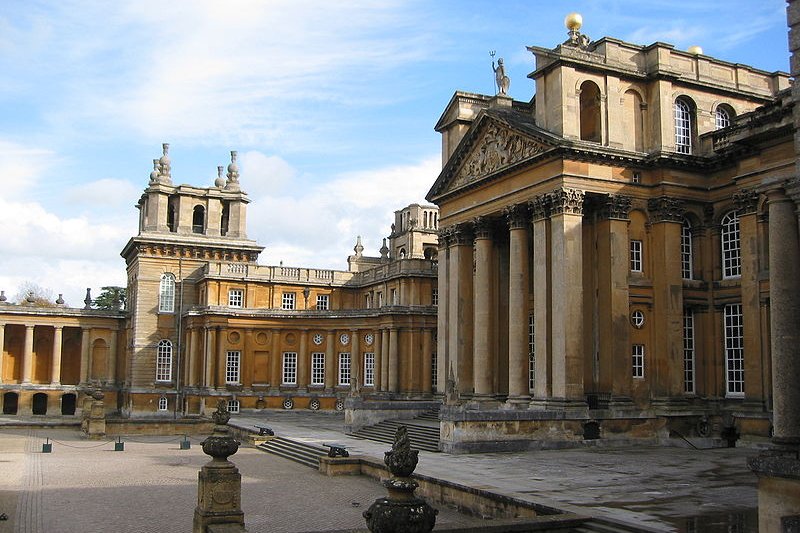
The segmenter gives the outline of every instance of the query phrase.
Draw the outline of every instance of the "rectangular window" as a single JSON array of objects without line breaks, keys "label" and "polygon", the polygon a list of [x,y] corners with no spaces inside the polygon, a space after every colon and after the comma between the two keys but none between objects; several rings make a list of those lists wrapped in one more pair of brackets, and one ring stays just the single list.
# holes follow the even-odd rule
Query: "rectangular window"
[{"label": "rectangular window", "polygon": [[693,311],[690,309],[685,309],[683,319],[683,334],[684,356],[684,392],[688,394],[695,394],[695,346],[694,323]]},{"label": "rectangular window", "polygon": [[241,351],[227,351],[226,358],[226,384],[239,384],[240,380],[240,369]]},{"label": "rectangular window", "polygon": [[368,293],[364,295],[365,297],[365,308],[367,309],[371,308],[371,294]]},{"label": "rectangular window", "polygon": [[529,353],[529,390],[533,391],[535,387],[535,345],[534,341],[535,337],[534,320],[534,316],[531,312],[529,315],[529,333],[528,337]]},{"label": "rectangular window", "polygon": [[231,307],[239,308],[243,307],[243,294],[245,292],[241,289],[230,289],[228,295],[228,306]]},{"label": "rectangular window", "polygon": [[692,265],[693,261],[692,244],[692,237],[691,226],[689,226],[688,222],[684,221],[681,234],[681,265],[682,279],[691,280],[693,276],[693,270]]},{"label": "rectangular window", "polygon": [[374,386],[375,362],[375,354],[367,351],[364,355],[364,386],[370,387]]},{"label": "rectangular window", "polygon": [[157,349],[156,372],[156,381],[163,382],[170,382],[172,379],[172,343],[166,339],[159,342]]},{"label": "rectangular window", "polygon": [[393,288],[393,289],[390,290],[391,301],[391,305],[397,305],[399,304],[399,300],[397,290]]},{"label": "rectangular window", "polygon": [[377,300],[378,298],[377,305],[378,307],[382,307],[383,305],[383,294],[382,292],[378,292],[377,295]]},{"label": "rectangular window", "polygon": [[632,378],[644,378],[644,345],[634,344],[632,347]]},{"label": "rectangular window", "polygon": [[439,298],[438,297],[438,288],[434,287],[432,290],[432,305],[434,306],[438,306],[439,301],[438,303]]},{"label": "rectangular window", "polygon": [[324,385],[325,371],[325,353],[318,352],[311,353],[312,360],[311,385]]},{"label": "rectangular window", "polygon": [[638,240],[630,240],[630,270],[633,272],[642,272],[642,241]]},{"label": "rectangular window", "polygon": [[632,177],[632,183],[640,184],[641,182],[641,173],[639,172],[633,172]]},{"label": "rectangular window", "polygon": [[338,382],[340,386],[350,386],[351,366],[350,353],[339,353],[339,382]]},{"label": "rectangular window", "polygon": [[329,310],[329,295],[325,294],[317,295],[316,302],[316,310]]},{"label": "rectangular window", "polygon": [[240,402],[237,400],[229,400],[227,406],[229,412],[232,413],[239,413],[240,411]]},{"label": "rectangular window", "polygon": [[744,356],[742,310],[741,304],[731,304],[725,306],[724,311],[725,360],[726,380],[726,391],[728,397],[744,397]]},{"label": "rectangular window", "polygon": [[284,385],[297,385],[297,352],[283,352],[282,383]]},{"label": "rectangular window", "polygon": [[295,293],[291,292],[292,293],[283,293],[282,298],[282,310],[295,310]]},{"label": "rectangular window", "polygon": [[431,362],[432,367],[431,370],[432,390],[434,393],[437,392],[438,368],[437,354],[435,351],[432,355]]}]

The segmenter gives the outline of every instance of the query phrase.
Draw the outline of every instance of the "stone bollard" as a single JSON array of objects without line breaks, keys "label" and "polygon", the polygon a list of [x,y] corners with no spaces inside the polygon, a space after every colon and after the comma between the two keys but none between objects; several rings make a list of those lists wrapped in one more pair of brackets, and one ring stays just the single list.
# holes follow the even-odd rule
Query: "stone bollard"
[{"label": "stone bollard", "polygon": [[[84,421],[81,423],[85,433],[89,438],[98,439],[105,437],[106,433],[106,421],[104,400],[104,393],[98,389],[91,392],[84,403]],[[86,411],[88,407],[88,414]]]},{"label": "stone bollard", "polygon": [[213,459],[204,465],[198,475],[198,502],[194,514],[193,533],[212,533],[216,531],[235,532],[245,532],[244,521],[244,514],[241,508],[241,476],[235,465],[226,459],[237,452],[240,442],[229,435],[226,425],[230,417],[225,400],[220,400],[217,409],[212,415],[215,425],[213,434],[201,443],[204,452]]},{"label": "stone bollard", "polygon": [[419,484],[410,478],[418,462],[418,450],[411,450],[407,429],[404,425],[397,429],[394,443],[391,450],[385,453],[384,461],[392,474],[391,478],[383,482],[389,493],[388,497],[377,499],[363,515],[371,532],[376,533],[427,533],[433,529],[438,512],[422,499],[413,495]]}]

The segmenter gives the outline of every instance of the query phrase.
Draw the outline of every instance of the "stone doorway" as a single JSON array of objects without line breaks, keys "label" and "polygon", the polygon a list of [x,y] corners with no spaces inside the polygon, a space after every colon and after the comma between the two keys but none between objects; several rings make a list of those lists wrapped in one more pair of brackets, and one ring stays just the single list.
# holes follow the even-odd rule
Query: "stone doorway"
[{"label": "stone doorway", "polygon": [[45,415],[47,411],[48,396],[44,393],[37,393],[33,395],[32,406],[32,415]]},{"label": "stone doorway", "polygon": [[18,410],[18,394],[14,392],[8,392],[3,395],[3,414],[12,415],[16,415]]},{"label": "stone doorway", "polygon": [[75,415],[76,409],[76,395],[72,393],[67,393],[62,395],[61,402],[61,415]]}]

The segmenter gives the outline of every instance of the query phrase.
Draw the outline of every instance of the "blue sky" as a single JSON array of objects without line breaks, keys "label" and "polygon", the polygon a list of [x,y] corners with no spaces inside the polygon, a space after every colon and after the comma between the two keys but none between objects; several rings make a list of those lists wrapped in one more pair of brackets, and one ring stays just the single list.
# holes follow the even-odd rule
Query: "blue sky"
[{"label": "blue sky", "polygon": [[504,59],[511,80],[510,95],[527,102],[536,91],[527,75],[535,67],[525,45],[553,47],[565,39],[564,16],[573,10],[583,14],[585,32],[594,40],[606,35],[643,45],[662,40],[682,49],[699,44],[707,55],[769,71],[789,70],[784,0],[714,1],[613,0],[595,1],[301,1],[73,1],[29,2],[5,0],[0,5],[0,191],[0,288],[13,297],[26,281],[65,295],[68,304],[79,306],[86,288],[125,284],[125,268],[118,252],[137,229],[136,204],[163,142],[171,143],[173,183],[212,185],[218,165],[228,164],[230,150],[239,150],[242,188],[250,194],[248,234],[266,248],[260,263],[344,269],[357,235],[362,235],[366,252],[375,255],[389,229],[394,210],[422,200],[441,167],[440,140],[433,126],[455,90],[494,94],[490,49]]}]

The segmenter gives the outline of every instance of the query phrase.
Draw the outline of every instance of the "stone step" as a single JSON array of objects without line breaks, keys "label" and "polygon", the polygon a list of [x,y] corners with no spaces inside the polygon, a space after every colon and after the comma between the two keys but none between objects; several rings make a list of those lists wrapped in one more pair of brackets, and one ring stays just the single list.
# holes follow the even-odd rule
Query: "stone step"
[{"label": "stone step", "polygon": [[[382,428],[365,428],[354,434],[361,437],[371,437],[388,439],[393,442],[396,432],[395,430],[388,431]],[[439,441],[438,436],[432,436],[423,434],[419,434],[409,431],[408,433],[413,445],[422,443],[437,446]]]},{"label": "stone step", "polygon": [[257,447],[267,452],[317,469],[319,468],[319,458],[327,454],[327,452],[324,448],[304,443],[281,437],[276,437],[261,444]]},{"label": "stone step", "polygon": [[430,427],[409,425],[405,423],[407,421],[384,421],[378,424],[364,428],[352,434],[354,436],[388,444],[393,444],[397,428],[402,425],[406,426],[408,430],[408,434],[413,448],[433,452],[438,452],[439,436],[438,430]]},{"label": "stone step", "polygon": [[589,520],[581,525],[569,530],[578,533],[648,533],[653,530],[648,529],[642,529],[635,526],[616,522],[612,522],[594,518]]},{"label": "stone step", "polygon": [[[422,428],[411,426],[406,426],[408,433],[417,437],[427,439],[433,440],[438,442],[439,438],[439,431],[428,428]],[[398,428],[402,426],[402,424],[391,425],[391,424],[383,423],[365,428],[361,431],[369,431],[394,436]]]}]

